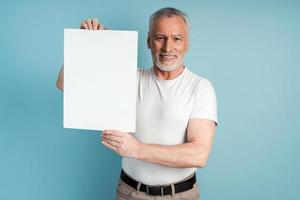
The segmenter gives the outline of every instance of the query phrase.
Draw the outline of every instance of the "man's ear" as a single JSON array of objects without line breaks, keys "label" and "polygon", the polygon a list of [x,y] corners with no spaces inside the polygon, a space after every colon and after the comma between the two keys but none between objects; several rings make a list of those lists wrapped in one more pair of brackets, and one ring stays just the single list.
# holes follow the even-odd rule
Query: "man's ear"
[{"label": "man's ear", "polygon": [[150,37],[150,33],[148,31],[147,44],[148,49],[151,49]]}]

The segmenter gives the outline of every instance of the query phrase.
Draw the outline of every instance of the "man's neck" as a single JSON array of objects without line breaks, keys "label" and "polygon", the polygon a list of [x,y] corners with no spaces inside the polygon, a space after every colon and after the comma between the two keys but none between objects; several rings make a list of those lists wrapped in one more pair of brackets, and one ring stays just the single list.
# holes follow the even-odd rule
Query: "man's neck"
[{"label": "man's neck", "polygon": [[184,67],[183,63],[182,65],[178,67],[178,68],[173,71],[163,71],[154,65],[153,69],[155,74],[158,78],[158,79],[163,80],[169,80],[173,79],[177,77],[183,72],[185,67]]}]

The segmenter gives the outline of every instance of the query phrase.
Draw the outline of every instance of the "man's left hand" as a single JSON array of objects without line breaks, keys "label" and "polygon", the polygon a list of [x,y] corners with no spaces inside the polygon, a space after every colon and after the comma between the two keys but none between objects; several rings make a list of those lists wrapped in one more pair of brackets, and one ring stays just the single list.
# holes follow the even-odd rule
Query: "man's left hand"
[{"label": "man's left hand", "polygon": [[102,143],[107,147],[111,149],[117,153],[121,156],[129,157],[133,157],[137,158],[137,155],[140,149],[142,144],[138,140],[134,138],[132,134],[125,132],[114,130],[104,130],[102,136]]}]

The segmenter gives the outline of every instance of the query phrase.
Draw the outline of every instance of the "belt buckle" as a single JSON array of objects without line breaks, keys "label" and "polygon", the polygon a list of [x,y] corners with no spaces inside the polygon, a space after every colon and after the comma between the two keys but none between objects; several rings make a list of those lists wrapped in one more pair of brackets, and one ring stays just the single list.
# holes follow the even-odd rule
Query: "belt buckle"
[{"label": "belt buckle", "polygon": [[163,196],[164,194],[164,186],[150,186],[150,189],[149,191],[149,187],[147,184],[146,187],[146,193],[151,195],[150,192],[151,189],[153,191],[159,191],[160,192],[160,196]]}]

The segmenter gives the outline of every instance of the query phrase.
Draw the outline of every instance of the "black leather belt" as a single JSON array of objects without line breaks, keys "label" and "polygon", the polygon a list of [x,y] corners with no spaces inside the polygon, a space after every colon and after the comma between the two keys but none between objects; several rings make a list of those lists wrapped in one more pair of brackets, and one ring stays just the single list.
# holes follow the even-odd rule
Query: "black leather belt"
[{"label": "black leather belt", "polygon": [[[154,186],[146,185],[141,183],[139,191],[145,192],[146,193],[150,195],[161,195],[159,196],[167,195],[171,195],[172,193],[172,189],[171,185],[161,186]],[[180,182],[174,184],[175,193],[178,193],[186,191],[193,188],[193,186],[196,182],[196,178],[195,173],[192,177],[184,181]],[[125,182],[125,183],[134,188],[137,190],[138,189],[137,187],[139,183],[140,182],[138,182],[127,175],[122,168],[121,175],[121,180]]]}]

